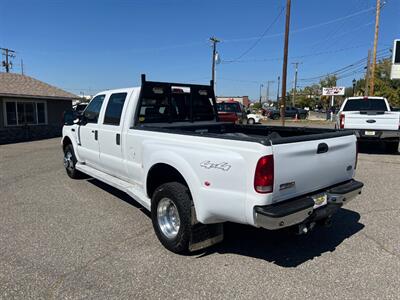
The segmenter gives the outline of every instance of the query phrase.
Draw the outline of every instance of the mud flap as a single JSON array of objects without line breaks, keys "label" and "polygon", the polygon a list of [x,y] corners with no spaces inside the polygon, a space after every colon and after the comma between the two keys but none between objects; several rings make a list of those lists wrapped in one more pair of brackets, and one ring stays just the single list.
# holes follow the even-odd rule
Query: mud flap
[{"label": "mud flap", "polygon": [[197,221],[196,216],[195,209],[193,205],[191,214],[192,216],[191,224],[192,223],[191,235],[189,245],[189,250],[191,252],[203,249],[218,243],[222,241],[224,236],[223,235],[223,223],[211,224],[203,224]]}]

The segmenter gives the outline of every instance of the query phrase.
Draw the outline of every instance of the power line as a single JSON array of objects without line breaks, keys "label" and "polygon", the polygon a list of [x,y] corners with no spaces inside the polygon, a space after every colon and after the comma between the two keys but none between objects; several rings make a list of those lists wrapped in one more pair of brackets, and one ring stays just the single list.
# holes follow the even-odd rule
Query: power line
[{"label": "power line", "polygon": [[[341,32],[345,23],[345,20],[343,20],[343,21],[332,29],[329,33],[324,35],[324,38],[319,40],[310,47],[314,48],[317,47],[328,41],[332,42],[332,39],[337,39],[335,38],[345,35],[341,33],[339,35],[335,35],[340,32]],[[360,9],[360,7],[359,7],[362,1],[365,1],[362,3],[366,3],[365,0],[358,0],[352,8],[352,9],[348,11],[348,14],[357,9]],[[352,30],[348,32],[352,32],[356,30]],[[372,23],[367,23],[368,25]]]},{"label": "power line", "polygon": [[[320,79],[329,75],[337,75],[348,71],[352,69],[358,68],[361,64],[364,65],[367,58],[363,58],[353,63],[334,71],[318,76],[306,78],[302,78],[298,80],[301,81],[312,81]],[[377,52],[381,52],[379,56],[382,58],[387,55],[388,49],[389,48],[386,48],[379,51]]]},{"label": "power line", "polygon": [[[374,7],[370,7],[372,8],[365,9],[345,16],[330,20],[330,21],[323,22],[297,29],[291,30],[291,33],[297,33],[301,32],[320,27],[338,22],[369,12],[375,9]],[[243,38],[235,39],[231,39],[223,40],[224,43],[235,42],[247,41],[251,40],[255,40],[261,38],[258,36],[256,37]],[[275,34],[268,36],[264,36],[263,38],[275,37],[284,35],[284,33],[277,33],[279,34]]]},{"label": "power line", "polygon": [[266,28],[262,34],[251,46],[235,59],[229,62],[233,62],[239,60],[246,55],[253,49],[257,46],[257,45],[264,37],[267,33],[272,27],[278,21],[282,14],[284,10],[284,7],[282,7],[280,11],[276,17],[270,25]]},{"label": "power line", "polygon": [[[359,45],[339,49],[323,51],[319,52],[310,53],[302,55],[294,56],[290,57],[290,59],[301,59],[309,57],[313,57],[323,55],[336,53],[354,49],[361,48],[367,45],[370,45],[370,43],[367,43]],[[244,60],[234,61],[231,62],[238,63],[259,62],[275,61],[279,61],[283,59],[284,58],[279,57],[276,57],[272,58],[251,59]],[[225,61],[221,63],[230,63]]]},{"label": "power line", "polygon": [[12,68],[13,64],[11,61],[12,58],[15,58],[15,51],[7,48],[0,48],[2,51],[3,56],[5,56],[5,60],[2,61],[2,65],[5,69],[7,74],[10,70]]}]

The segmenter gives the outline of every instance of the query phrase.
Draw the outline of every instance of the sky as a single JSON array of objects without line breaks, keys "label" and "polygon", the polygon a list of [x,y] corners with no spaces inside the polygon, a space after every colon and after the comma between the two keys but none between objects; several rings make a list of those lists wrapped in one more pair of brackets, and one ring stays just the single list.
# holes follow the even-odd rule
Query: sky
[{"label": "sky", "polygon": [[[275,81],[270,83],[270,98],[276,97],[278,77],[282,75],[283,39],[286,0],[79,0],[0,0],[0,46],[17,51],[13,72],[21,72],[21,59],[23,59],[25,74],[77,94],[94,94],[106,89],[140,86],[140,74],[145,73],[149,80],[200,83],[208,83],[211,78],[211,45],[208,38],[215,36],[221,41],[217,46],[221,61],[217,66],[217,94],[228,96],[249,95],[251,99],[257,99],[261,91],[265,98],[267,81]],[[299,62],[298,81],[299,87],[318,82],[319,76],[336,71],[366,58],[368,50],[373,44],[376,0],[292,0],[289,46],[288,89],[293,86],[294,62]],[[395,38],[400,38],[400,0],[386,0],[381,15],[378,49],[378,58],[391,56],[389,51]],[[351,81],[363,76],[363,61],[340,72],[339,86],[351,86]]]}]

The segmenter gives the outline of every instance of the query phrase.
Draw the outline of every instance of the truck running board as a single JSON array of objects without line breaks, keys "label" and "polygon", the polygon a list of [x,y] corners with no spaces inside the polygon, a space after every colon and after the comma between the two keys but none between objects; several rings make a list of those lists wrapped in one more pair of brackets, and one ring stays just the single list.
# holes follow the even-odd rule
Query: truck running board
[{"label": "truck running board", "polygon": [[77,163],[76,165],[76,169],[92,177],[112,186],[124,192],[130,196],[140,204],[150,211],[151,202],[149,198],[143,193],[139,185],[130,183],[100,171],[85,164]]}]

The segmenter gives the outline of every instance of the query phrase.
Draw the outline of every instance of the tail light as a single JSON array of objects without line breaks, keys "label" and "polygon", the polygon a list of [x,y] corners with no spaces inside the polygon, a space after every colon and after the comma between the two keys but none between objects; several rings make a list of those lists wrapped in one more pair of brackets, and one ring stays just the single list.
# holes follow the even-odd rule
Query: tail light
[{"label": "tail light", "polygon": [[258,162],[256,167],[254,181],[254,187],[256,192],[261,193],[269,193],[273,192],[274,176],[274,164],[273,155],[269,155],[267,156],[261,157]]},{"label": "tail light", "polygon": [[344,129],[345,121],[345,116],[344,114],[340,114],[340,116],[339,120],[340,124],[339,125],[340,129]]}]

